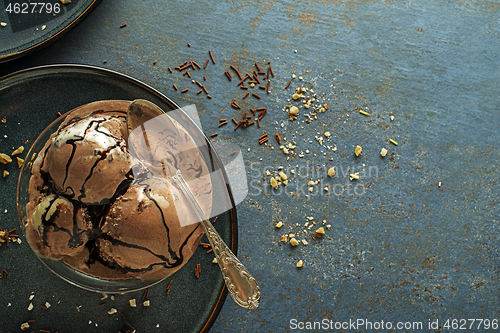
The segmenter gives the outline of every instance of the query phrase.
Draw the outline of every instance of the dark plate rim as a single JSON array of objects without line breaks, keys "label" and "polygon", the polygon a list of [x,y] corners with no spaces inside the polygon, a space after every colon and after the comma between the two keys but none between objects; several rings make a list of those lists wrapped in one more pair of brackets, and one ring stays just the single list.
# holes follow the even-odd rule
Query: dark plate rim
[{"label": "dark plate rim", "polygon": [[[17,71],[13,73],[0,77],[0,85],[11,79],[24,75],[28,75],[40,71],[51,71],[55,74],[63,70],[68,72],[72,71],[86,71],[91,74],[110,75],[129,82],[135,85],[147,90],[161,99],[179,108],[181,108],[177,103],[156,89],[149,85],[128,75],[112,70],[96,66],[77,64],[54,64],[50,65],[46,65],[29,68]],[[221,310],[229,291],[224,283],[222,289],[216,301],[215,305],[199,333],[207,333],[213,325]],[[232,194],[230,192],[230,198],[234,207],[229,212],[231,216],[231,221],[230,228],[232,236],[231,241],[228,245],[235,255],[237,255],[237,241],[238,237],[237,218],[234,201]],[[194,126],[198,127],[200,131],[209,145],[213,149],[209,139],[203,131],[198,126],[195,122],[191,120]],[[225,176],[227,181],[227,175],[223,172],[224,178]],[[219,156],[214,155],[216,159]],[[189,119],[190,117],[186,114]]]},{"label": "dark plate rim", "polygon": [[2,63],[19,58],[35,51],[50,44],[65,35],[69,31],[73,28],[92,12],[103,0],[93,0],[91,4],[87,6],[84,10],[63,28],[50,37],[42,40],[31,46],[24,48],[26,44],[23,45],[23,50],[2,55],[0,55],[0,63]]}]

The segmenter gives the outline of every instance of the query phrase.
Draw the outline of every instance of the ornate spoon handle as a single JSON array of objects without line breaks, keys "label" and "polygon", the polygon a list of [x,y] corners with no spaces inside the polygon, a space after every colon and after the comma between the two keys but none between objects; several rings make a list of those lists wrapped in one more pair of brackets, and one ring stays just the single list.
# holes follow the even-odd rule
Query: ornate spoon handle
[{"label": "ornate spoon handle", "polygon": [[261,295],[260,289],[255,279],[228,247],[207,218],[193,194],[181,174],[179,169],[172,178],[175,181],[191,203],[209,241],[221,270],[222,274],[230,295],[237,304],[244,308],[251,309],[255,309],[258,307]]}]

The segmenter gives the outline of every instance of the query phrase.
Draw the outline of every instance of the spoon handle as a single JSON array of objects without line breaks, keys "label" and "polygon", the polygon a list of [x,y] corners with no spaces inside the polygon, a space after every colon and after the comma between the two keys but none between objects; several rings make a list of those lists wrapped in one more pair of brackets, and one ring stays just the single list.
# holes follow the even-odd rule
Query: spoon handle
[{"label": "spoon handle", "polygon": [[175,181],[191,203],[209,241],[221,270],[222,274],[230,295],[237,304],[244,308],[251,309],[255,309],[258,307],[261,295],[260,288],[255,279],[229,248],[206,217],[204,213],[189,187],[178,170],[172,178]]}]

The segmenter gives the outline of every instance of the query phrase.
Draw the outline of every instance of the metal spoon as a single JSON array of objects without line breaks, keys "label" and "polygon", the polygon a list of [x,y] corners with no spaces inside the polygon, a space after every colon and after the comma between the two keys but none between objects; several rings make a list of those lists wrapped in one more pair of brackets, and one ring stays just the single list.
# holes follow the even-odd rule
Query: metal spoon
[{"label": "metal spoon", "polygon": [[[261,295],[260,288],[255,279],[229,248],[217,232],[206,216],[182,175],[181,170],[177,170],[174,175],[167,175],[167,177],[173,180],[178,186],[191,204],[198,219],[199,219],[212,248],[220,268],[230,295],[237,304],[248,309],[255,309],[258,307]],[[173,133],[178,133],[176,127],[162,109],[147,100],[138,100],[132,101],[127,112],[127,124],[129,136],[129,141],[134,130],[140,127],[144,142],[149,149],[149,145],[144,123],[158,116],[162,116],[162,123]],[[152,154],[148,148],[148,155],[151,160]]]}]

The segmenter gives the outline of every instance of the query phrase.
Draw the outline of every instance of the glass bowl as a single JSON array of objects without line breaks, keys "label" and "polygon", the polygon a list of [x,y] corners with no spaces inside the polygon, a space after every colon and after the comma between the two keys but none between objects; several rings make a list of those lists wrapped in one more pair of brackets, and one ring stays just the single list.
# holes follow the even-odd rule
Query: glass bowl
[{"label": "glass bowl", "polygon": [[[33,174],[33,164],[39,154],[44,152],[44,147],[65,120],[67,115],[76,110],[73,109],[51,123],[38,137],[28,152],[26,159],[19,176],[17,190],[17,206],[21,227],[29,245],[40,260],[47,267],[56,275],[70,283],[85,289],[98,292],[117,293],[124,293],[149,287],[162,281],[177,270],[173,270],[160,275],[155,274],[153,278],[137,275],[124,277],[121,273],[111,277],[107,274],[96,273],[98,269],[102,271],[103,265],[95,265],[95,262],[85,260],[85,269],[80,269],[75,267],[82,267],[83,259],[74,260],[79,256],[65,256],[55,259],[40,250],[40,242],[45,243],[42,237],[38,238],[30,235],[36,235],[33,230],[38,229],[33,227],[29,220],[38,221],[43,221],[44,218],[35,219],[30,217],[36,215],[37,209],[28,209],[28,203],[35,198],[33,190],[30,198],[30,180]],[[175,112],[174,118],[181,123],[197,144],[200,155],[204,163],[210,170],[210,178],[227,179],[221,162],[205,135],[201,131],[181,109],[180,112]],[[211,202],[223,203],[232,208],[233,201],[227,181],[214,181],[213,185]],[[94,235],[99,235],[102,224],[100,219],[97,226],[95,222],[90,230],[85,233],[92,236],[85,240],[85,250],[92,254],[95,249]],[[73,203],[73,207],[83,207],[88,212],[92,208],[91,214],[97,210],[90,205],[82,204],[64,195],[59,196],[66,198]],[[115,104],[126,105],[131,101],[108,101]],[[198,245],[200,235],[195,243],[194,248]],[[108,270],[115,269],[108,266],[103,268]],[[45,214],[51,210],[45,207]],[[74,213],[73,220],[75,220],[78,214]],[[109,209],[109,206],[101,209],[101,211]],[[35,206],[42,206],[37,201]],[[101,101],[87,104],[103,103]],[[188,261],[186,259],[181,267]],[[46,233],[41,233],[47,238]],[[35,212],[31,214],[27,211]]]}]

